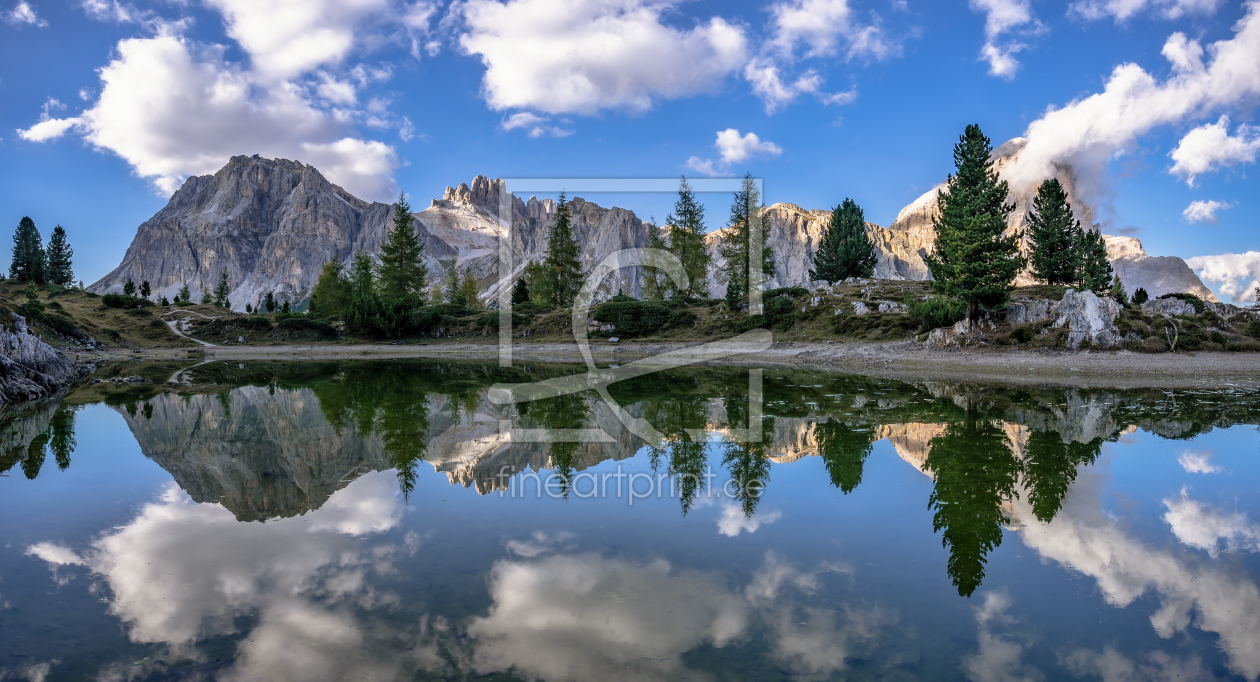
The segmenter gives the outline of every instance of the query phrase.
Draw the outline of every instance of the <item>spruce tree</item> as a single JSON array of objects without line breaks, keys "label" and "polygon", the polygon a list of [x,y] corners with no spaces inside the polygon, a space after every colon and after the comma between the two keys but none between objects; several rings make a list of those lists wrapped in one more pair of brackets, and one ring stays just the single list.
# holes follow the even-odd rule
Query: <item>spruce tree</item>
[{"label": "spruce tree", "polygon": [[572,307],[584,280],[581,264],[579,247],[572,234],[571,213],[564,191],[560,195],[555,217],[548,236],[548,253],[544,262],[547,269],[553,301],[558,305],[565,308]]},{"label": "spruce tree", "polygon": [[140,294],[142,298],[148,299],[152,292],[151,286],[148,280],[143,280],[140,286]]},{"label": "spruce tree", "polygon": [[[657,301],[663,301],[668,292],[668,281],[664,271],[657,268],[643,267],[643,273],[644,281],[643,292],[644,300]],[[647,225],[648,248],[659,251],[668,251],[669,247],[663,235],[663,230],[655,225],[654,218]]]},{"label": "spruce tree", "polygon": [[208,288],[204,288],[200,303],[204,305],[211,305],[214,301],[213,296],[211,292]]},{"label": "spruce tree", "polygon": [[1129,305],[1129,299],[1119,276],[1116,275],[1108,292],[1108,294],[1122,306],[1127,308]]},{"label": "spruce tree", "polygon": [[1101,234],[1092,230],[1084,230],[1078,238],[1077,247],[1079,255],[1079,268],[1076,280],[1082,289],[1087,289],[1099,294],[1105,293],[1109,288],[1112,282],[1113,272],[1110,262],[1107,256],[1105,243]]},{"label": "spruce tree", "polygon": [[220,275],[219,281],[214,291],[214,305],[225,308],[230,306],[229,296],[230,292],[230,284],[229,275],[227,269],[223,268]]},{"label": "spruce tree", "polygon": [[444,282],[442,287],[445,300],[449,303],[464,306],[464,300],[460,290],[460,277],[453,260],[449,267],[445,271]]},{"label": "spruce tree", "polygon": [[363,334],[378,334],[383,326],[383,307],[379,292],[375,268],[370,257],[365,252],[357,252],[353,259],[349,276],[351,298],[347,324],[352,331]]},{"label": "spruce tree", "polygon": [[345,274],[345,264],[339,255],[334,254],[333,258],[325,263],[311,295],[309,312],[322,317],[343,317],[349,309],[351,295],[350,290],[350,284]]},{"label": "spruce tree", "polygon": [[665,219],[670,228],[668,250],[681,261],[689,281],[685,289],[672,282],[667,283],[667,289],[671,294],[671,298],[708,298],[707,279],[711,258],[704,241],[705,226],[704,221],[704,207],[697,201],[693,189],[683,176],[681,181],[673,213]]},{"label": "spruce tree", "polygon": [[[750,292],[753,287],[759,287],[774,274],[775,267],[772,249],[765,244],[764,224],[761,220],[762,206],[760,192],[751,174],[747,172],[741,184],[741,189],[735,193],[730,213],[730,226],[720,248],[720,252],[726,262],[724,269],[727,279],[726,301],[731,308],[737,306],[742,297]],[[761,273],[759,280],[750,280],[751,258],[759,245]],[[754,219],[761,225],[760,239],[757,245],[752,244],[752,229]]]},{"label": "spruce tree", "polygon": [[546,306],[554,305],[554,300],[551,291],[551,277],[544,263],[532,261],[525,266],[522,279],[526,281],[526,285],[530,296],[530,300],[539,305]]},{"label": "spruce tree", "polygon": [[19,223],[13,238],[12,260],[9,272],[9,277],[20,282],[34,282],[39,285],[45,283],[45,274],[46,258],[41,237],[33,221],[28,217],[23,217]]},{"label": "spruce tree", "polygon": [[416,232],[410,206],[401,193],[393,217],[394,226],[381,249],[381,262],[379,273],[381,294],[387,298],[398,299],[410,296],[423,297],[427,284],[427,268],[422,259],[423,247]]},{"label": "spruce tree", "polygon": [[136,292],[136,286],[133,280],[129,278],[126,282],[123,287],[123,291],[124,295],[130,296],[134,296]]},{"label": "spruce tree", "polygon": [[1080,222],[1074,218],[1066,192],[1057,179],[1050,179],[1043,182],[1039,187],[1028,216],[1030,251],[1030,263],[1034,276],[1050,285],[1070,285],[1076,281],[1080,254],[1078,248],[1081,232]]},{"label": "spruce tree", "polygon": [[513,289],[511,299],[512,305],[517,305],[529,302],[530,298],[530,293],[525,278],[521,277],[516,282]]},{"label": "spruce tree", "polygon": [[276,309],[276,303],[273,292],[268,291],[265,297],[263,305],[267,313],[273,313]]},{"label": "spruce tree", "polygon": [[934,279],[934,287],[941,292],[958,298],[967,303],[967,318],[973,322],[978,319],[981,305],[995,306],[1004,304],[1009,298],[1010,284],[1026,262],[1018,251],[1017,236],[1004,237],[1008,216],[1015,208],[1007,203],[1008,187],[1005,181],[1001,182],[990,158],[992,149],[990,141],[977,125],[969,125],[954,148],[957,175],[952,175],[938,197],[939,216],[933,220],[936,232],[935,253],[925,257]]},{"label": "spruce tree", "polygon": [[62,286],[71,286],[75,278],[72,265],[73,250],[68,242],[65,229],[58,224],[53,231],[46,252],[47,271],[46,276],[47,281]]},{"label": "spruce tree", "polygon": [[842,203],[833,208],[832,215],[819,244],[814,267],[810,272],[810,280],[822,279],[830,284],[852,277],[868,278],[873,275],[877,260],[875,247],[867,235],[864,213],[860,206],[846,196]]},{"label": "spruce tree", "polygon": [[1137,288],[1134,293],[1132,299],[1132,304],[1140,306],[1149,300],[1149,293],[1143,288]]}]

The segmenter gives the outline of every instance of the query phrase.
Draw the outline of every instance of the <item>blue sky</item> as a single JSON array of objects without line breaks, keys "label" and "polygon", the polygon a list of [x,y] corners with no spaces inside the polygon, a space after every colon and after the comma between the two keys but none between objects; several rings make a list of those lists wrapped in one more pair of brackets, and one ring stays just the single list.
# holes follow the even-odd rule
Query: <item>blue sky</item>
[{"label": "blue sky", "polygon": [[[1057,164],[1072,164],[1105,232],[1138,236],[1150,254],[1183,256],[1207,276],[1213,290],[1245,300],[1260,270],[1255,159],[1260,150],[1260,129],[1251,126],[1260,90],[1260,3],[1219,0],[792,0],[671,2],[664,0],[265,0],[0,0],[0,225],[30,214],[45,235],[60,222],[76,248],[77,274],[90,284],[118,263],[138,225],[157,211],[186,176],[216,171],[232,154],[259,154],[304,160],[364,199],[386,199],[403,189],[417,208],[471,177],[656,177],[755,174],[765,178],[766,200],[826,209],[850,195],[881,225],[951,171],[951,146],[967,123],[979,123],[996,144],[1027,133],[1030,147],[1020,181],[1032,181]],[[661,220],[672,202],[667,195],[597,196]],[[730,198],[705,195],[710,228],[724,224]]]}]

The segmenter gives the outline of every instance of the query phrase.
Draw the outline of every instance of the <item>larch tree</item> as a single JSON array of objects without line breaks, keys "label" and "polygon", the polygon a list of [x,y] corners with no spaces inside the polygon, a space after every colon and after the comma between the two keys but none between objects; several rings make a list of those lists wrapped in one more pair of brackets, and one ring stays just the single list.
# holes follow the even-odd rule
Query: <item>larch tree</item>
[{"label": "larch tree", "polygon": [[704,221],[704,207],[696,199],[694,191],[684,176],[681,180],[673,212],[665,221],[670,228],[668,238],[668,250],[679,259],[689,280],[686,287],[679,287],[677,283],[668,282],[666,286],[672,298],[708,298],[708,285],[707,281],[711,257],[706,247],[704,237],[706,229]]},{"label": "larch tree", "polygon": [[320,275],[312,292],[309,311],[317,316],[328,317],[343,317],[349,309],[351,295],[349,282],[345,273],[345,263],[339,255],[335,255],[323,265]]},{"label": "larch tree", "polygon": [[1004,305],[1009,298],[1012,281],[1026,262],[1019,252],[1017,236],[1005,236],[1008,217],[1015,207],[1007,202],[1009,185],[1000,179],[991,159],[992,145],[977,125],[968,125],[953,150],[957,174],[951,175],[937,199],[939,214],[933,221],[936,233],[935,252],[925,258],[934,279],[934,287],[942,293],[956,297],[967,304],[967,319],[973,323],[979,318],[980,306]]},{"label": "larch tree", "polygon": [[41,237],[33,221],[28,217],[23,217],[14,233],[11,265],[9,271],[10,278],[23,282],[45,283],[46,279],[45,271],[46,257]]},{"label": "larch tree", "polygon": [[381,261],[379,272],[381,293],[385,298],[400,299],[411,297],[424,298],[427,285],[427,267],[422,259],[423,247],[414,226],[415,220],[405,196],[400,194],[393,217],[394,226],[381,249]]},{"label": "larch tree", "polygon": [[550,229],[548,240],[548,252],[544,263],[550,283],[551,294],[554,303],[564,308],[572,307],[584,280],[580,258],[579,247],[572,233],[572,217],[565,193],[561,192],[555,218]]},{"label": "larch tree", "polygon": [[834,207],[828,224],[820,241],[813,268],[810,272],[810,280],[820,279],[832,283],[851,277],[869,278],[873,275],[878,260],[875,248],[867,233],[863,209],[847,196],[842,203]]},{"label": "larch tree", "polygon": [[[774,255],[772,249],[766,245],[764,226],[761,216],[763,209],[759,187],[749,172],[742,181],[740,190],[734,194],[730,217],[730,225],[719,251],[725,261],[724,272],[727,278],[726,301],[731,308],[737,306],[742,297],[748,294],[753,288],[762,286],[775,272]],[[754,254],[760,252],[760,274],[753,273]],[[754,226],[759,227],[756,241],[754,245]]]},{"label": "larch tree", "polygon": [[1080,254],[1078,248],[1081,232],[1080,222],[1074,218],[1065,190],[1057,179],[1050,179],[1043,182],[1039,187],[1028,216],[1028,234],[1030,245],[1030,264],[1035,277],[1051,285],[1070,285],[1076,281]]},{"label": "larch tree", "polygon": [[65,229],[58,224],[53,230],[46,252],[47,281],[62,286],[72,286],[75,279],[72,262],[73,250],[68,241]]}]

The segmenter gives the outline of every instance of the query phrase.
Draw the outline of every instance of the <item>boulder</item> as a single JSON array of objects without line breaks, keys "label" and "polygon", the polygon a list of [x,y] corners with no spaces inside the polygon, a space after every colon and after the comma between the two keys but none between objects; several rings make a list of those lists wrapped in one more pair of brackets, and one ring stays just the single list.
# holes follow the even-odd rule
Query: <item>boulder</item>
[{"label": "boulder", "polygon": [[854,314],[859,316],[868,314],[870,311],[868,307],[864,303],[860,301],[856,301],[852,303]]},{"label": "boulder", "polygon": [[1149,316],[1157,315],[1174,316],[1194,316],[1196,313],[1194,306],[1190,303],[1177,298],[1164,298],[1160,299],[1151,299],[1141,305],[1142,313]]},{"label": "boulder", "polygon": [[76,382],[80,377],[79,370],[71,359],[62,352],[51,347],[29,331],[24,317],[12,312],[12,329],[0,326],[0,403],[8,403],[34,400],[48,396]]},{"label": "boulder", "polygon": [[1050,312],[1051,302],[1047,300],[1041,299],[1019,303],[1012,303],[1007,306],[1007,322],[1013,325],[1031,324],[1045,321],[1051,318]]},{"label": "boulder", "polygon": [[878,311],[881,313],[907,313],[907,306],[902,303],[898,303],[887,301],[878,301]]},{"label": "boulder", "polygon": [[1050,307],[1054,327],[1067,329],[1069,333],[1068,338],[1068,346],[1073,349],[1079,348],[1081,344],[1087,341],[1095,345],[1105,348],[1118,344],[1121,338],[1113,322],[1119,316],[1121,309],[1120,304],[1109,298],[1100,298],[1091,291],[1078,292],[1069,289],[1061,300]]}]

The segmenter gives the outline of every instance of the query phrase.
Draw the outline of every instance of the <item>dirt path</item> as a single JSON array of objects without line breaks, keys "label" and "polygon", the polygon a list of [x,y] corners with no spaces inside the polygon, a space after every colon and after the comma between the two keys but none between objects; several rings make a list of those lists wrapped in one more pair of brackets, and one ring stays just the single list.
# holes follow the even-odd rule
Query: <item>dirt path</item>
[{"label": "dirt path", "polygon": [[176,317],[172,319],[163,320],[174,334],[206,347],[212,347],[216,345],[208,343],[195,338],[184,333],[187,330],[181,328],[186,324],[188,315],[196,315],[203,318],[212,320],[217,318],[204,315],[195,311],[187,311],[181,310],[162,314],[162,318],[168,315],[178,315],[182,312],[186,317]]},{"label": "dirt path", "polygon": [[[829,370],[913,381],[932,380],[1117,387],[1214,388],[1226,385],[1260,387],[1260,354],[1208,352],[1194,353],[1137,354],[1126,352],[1052,352],[980,350],[931,351],[912,341],[879,344],[851,342],[821,343],[777,342],[758,352],[732,356],[710,364]],[[408,345],[344,345],[218,346],[206,351],[210,357],[225,360],[287,360],[424,358],[497,360],[498,347],[491,343],[444,343]],[[668,343],[625,343],[617,345],[600,342],[591,344],[599,366],[627,362],[669,351],[693,348],[698,344]],[[582,363],[581,355],[573,344],[517,344],[513,351],[515,361]]]}]

